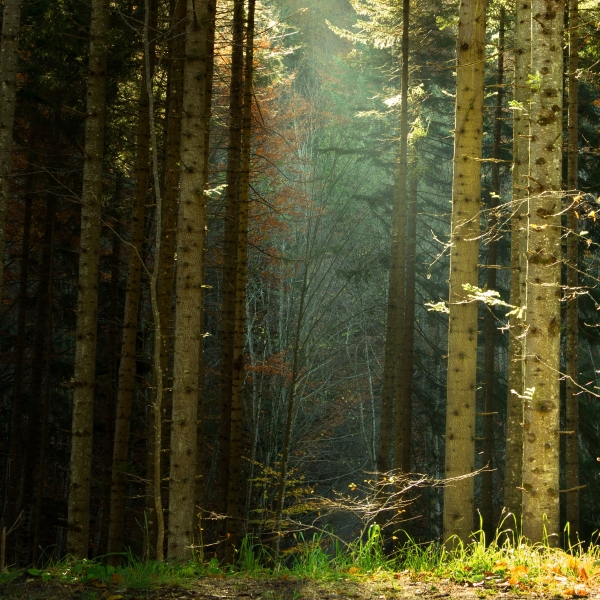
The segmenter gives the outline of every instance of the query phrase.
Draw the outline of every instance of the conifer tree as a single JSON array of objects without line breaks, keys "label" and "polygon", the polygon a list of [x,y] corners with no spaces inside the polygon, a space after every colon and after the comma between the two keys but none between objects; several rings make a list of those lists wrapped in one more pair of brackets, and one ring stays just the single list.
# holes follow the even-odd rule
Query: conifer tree
[{"label": "conifer tree", "polygon": [[[476,396],[476,373],[478,314],[477,303],[468,300],[468,292],[464,286],[478,286],[478,248],[479,218],[484,86],[485,16],[486,0],[468,0],[460,3],[457,47],[456,109],[455,114],[450,269],[446,428],[446,478],[453,478],[466,475],[474,471]],[[454,535],[466,543],[473,529],[474,505],[474,487],[472,477],[447,483],[444,494],[444,540]]]}]

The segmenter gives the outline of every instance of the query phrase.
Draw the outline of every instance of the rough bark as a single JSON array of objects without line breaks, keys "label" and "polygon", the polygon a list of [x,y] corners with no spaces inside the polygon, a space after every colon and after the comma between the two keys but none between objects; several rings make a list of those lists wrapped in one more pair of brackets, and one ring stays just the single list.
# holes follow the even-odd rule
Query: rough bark
[{"label": "rough bark", "polygon": [[[221,417],[219,435],[218,510],[223,514],[227,513],[231,454],[231,433],[234,342],[235,332],[235,312],[237,277],[239,222],[239,192],[240,188],[243,105],[244,33],[244,0],[233,0],[233,33],[231,63],[230,101],[229,114],[229,140],[227,164],[227,190],[225,200],[224,251],[222,313],[221,324],[222,328],[221,401]],[[219,553],[223,552],[225,548],[220,548]],[[223,535],[226,528],[224,522]]]},{"label": "rough bark", "polygon": [[18,60],[18,36],[20,28],[22,0],[5,0],[2,21],[0,56],[0,262],[0,301],[2,297],[3,273],[3,264],[6,240],[6,228],[8,205],[10,194],[10,179],[14,120],[16,97],[16,87]]},{"label": "rough bark", "polygon": [[[531,50],[531,5],[529,0],[523,0],[516,3],[514,43],[514,86],[513,97],[519,106],[513,113],[513,163],[512,182],[513,214],[511,222],[511,265],[510,304],[516,307],[522,307],[525,301],[524,283],[526,267],[524,263],[526,239],[526,223],[528,184],[526,177],[529,171],[529,116],[530,88],[527,84],[527,77],[530,72]],[[523,363],[522,318],[516,313],[509,317],[509,337],[505,465],[504,488],[504,505],[511,517],[505,522],[507,527],[521,527],[522,444],[523,400]]]},{"label": "rough bark", "polygon": [[526,292],[526,322],[524,383],[523,470],[523,534],[533,542],[541,542],[547,534],[552,545],[558,543],[559,521],[559,452],[560,397],[559,374],[560,338],[560,270],[561,254],[559,213],[561,209],[563,52],[563,0],[533,0],[532,5],[532,73],[536,74],[531,86],[530,189],[528,217]]},{"label": "rough bark", "polygon": [[[136,364],[136,348],[139,306],[141,294],[141,276],[143,267],[141,257],[143,253],[145,213],[149,180],[150,124],[146,61],[142,64],[142,82],[138,103],[138,116],[136,156],[134,170],[135,179],[131,220],[128,270],[124,309],[121,350],[121,358],[119,368],[117,402],[112,467],[110,510],[110,522],[108,536],[108,552],[111,554],[123,552],[123,543],[124,514],[126,498],[126,474],[129,451],[129,439],[132,405],[135,392]],[[150,5],[150,27],[153,32],[156,26],[156,14],[155,1]],[[150,45],[149,63],[152,70],[154,65],[154,35]],[[114,563],[120,562],[120,557],[111,555],[110,560]]]},{"label": "rough bark", "polygon": [[193,538],[195,519],[195,494],[198,388],[201,347],[203,333],[200,307],[202,298],[203,249],[205,241],[206,214],[204,192],[204,150],[206,121],[205,114],[206,67],[206,3],[188,0],[187,13],[181,146],[181,161],[180,192],[177,234],[177,258],[175,334],[173,392],[173,407],[171,431],[169,498],[170,503],[168,553],[169,559],[188,558]]},{"label": "rough bark", "polygon": [[83,181],[76,333],[75,353],[70,485],[69,490],[67,536],[67,553],[78,558],[87,558],[89,542],[89,508],[91,472],[94,389],[97,328],[98,276],[101,227],[102,167],[103,166],[106,81],[107,34],[109,19],[109,4],[107,0],[93,0],[92,7],[87,92],[87,104],[85,134],[85,153]]},{"label": "rough bark", "polygon": [[[483,448],[482,463],[486,469],[482,475],[482,489],[481,514],[487,544],[493,539],[495,524],[493,516],[493,485],[494,425],[495,406],[494,389],[496,354],[496,341],[497,315],[493,307],[488,307],[485,319],[484,375],[483,384],[483,396],[484,400],[483,417]],[[505,7],[501,5],[499,19],[498,56],[497,71],[497,91],[494,118],[491,177],[490,226],[493,235],[496,222],[493,212],[497,205],[500,192],[500,150],[503,101],[504,61]],[[487,271],[487,290],[496,290],[497,258],[497,242],[492,238],[488,244]]]},{"label": "rough bark", "polygon": [[[579,522],[579,390],[576,385],[578,381],[578,303],[576,289],[579,283],[577,267],[578,261],[577,216],[574,210],[567,212],[567,285],[569,298],[566,309],[566,429],[569,433],[566,440],[566,487],[569,491],[566,496],[566,519],[569,524],[571,541],[575,544],[578,540]],[[568,84],[568,187],[570,194],[575,194],[578,188],[578,81],[577,77],[578,61],[578,0],[569,0],[569,61]]]},{"label": "rough bark", "polygon": [[234,559],[234,551],[240,539],[242,513],[241,498],[242,482],[241,478],[242,464],[241,448],[243,420],[242,392],[244,375],[244,364],[247,264],[248,224],[249,210],[251,138],[252,122],[253,79],[255,0],[248,0],[246,48],[244,75],[242,135],[241,162],[238,209],[237,260],[234,335],[231,407],[230,460],[228,489],[226,537],[225,561],[230,565]]},{"label": "rough bark", "polygon": [[[447,388],[446,431],[446,477],[451,478],[465,475],[474,471],[476,402],[476,373],[478,312],[477,303],[465,301],[467,294],[463,285],[478,286],[478,248],[481,163],[484,79],[485,21],[486,0],[465,0],[460,6],[457,46],[457,68],[451,235]],[[454,535],[466,543],[473,529],[473,513],[474,493],[473,478],[466,478],[446,485],[444,497],[444,540]]]},{"label": "rough bark", "polygon": [[406,392],[406,386],[403,378],[407,377],[407,369],[412,372],[412,365],[408,365],[406,339],[408,330],[413,328],[414,311],[410,322],[406,313],[406,287],[407,249],[406,228],[408,153],[408,110],[409,62],[409,28],[410,0],[403,0],[402,6],[403,13],[401,51],[402,60],[401,77],[400,134],[399,160],[396,185],[397,204],[394,208],[400,211],[400,228],[398,242],[400,246],[399,259],[400,263],[397,305],[397,321],[395,380],[394,392],[395,404],[394,443],[394,468],[410,472],[411,416],[411,397]]}]

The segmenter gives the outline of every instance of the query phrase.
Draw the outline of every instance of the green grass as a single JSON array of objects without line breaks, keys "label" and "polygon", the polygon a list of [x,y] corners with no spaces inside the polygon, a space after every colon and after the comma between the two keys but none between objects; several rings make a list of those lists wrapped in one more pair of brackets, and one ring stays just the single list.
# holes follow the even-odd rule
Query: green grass
[{"label": "green grass", "polygon": [[[590,577],[600,576],[600,546],[591,543],[585,550],[580,543],[565,551],[545,545],[528,545],[523,538],[510,532],[499,533],[488,545],[480,531],[470,545],[458,542],[445,546],[433,543],[420,545],[406,536],[407,541],[391,555],[385,553],[382,533],[378,525],[372,525],[363,537],[345,545],[331,532],[320,532],[307,539],[301,533],[294,536],[295,544],[281,553],[277,561],[272,549],[249,535],[242,542],[233,566],[222,567],[215,558],[207,562],[195,561],[173,563],[142,560],[130,553],[124,554],[122,566],[112,567],[102,559],[96,560],[50,562],[42,569],[27,569],[26,576],[54,582],[113,586],[124,589],[145,589],[164,586],[185,586],[204,576],[229,576],[278,577],[322,579],[390,577],[400,572],[409,577],[434,582],[439,579],[448,579],[455,582],[526,590],[543,589],[554,591],[575,590],[575,586],[584,586]],[[16,570],[0,574],[0,584],[7,584],[24,573]]]}]

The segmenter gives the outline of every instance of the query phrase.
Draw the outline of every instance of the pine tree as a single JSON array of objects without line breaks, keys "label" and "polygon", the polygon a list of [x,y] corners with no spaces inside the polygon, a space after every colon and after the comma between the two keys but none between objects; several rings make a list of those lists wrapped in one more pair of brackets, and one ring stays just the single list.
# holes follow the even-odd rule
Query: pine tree
[{"label": "pine tree", "polygon": [[560,273],[561,255],[560,228],[562,157],[563,30],[563,0],[533,0],[532,5],[531,37],[532,43],[531,66],[531,122],[529,156],[529,170],[530,194],[528,202],[525,345],[523,447],[523,534],[533,542],[541,542],[547,533],[550,543],[558,543],[559,521],[559,469],[560,387],[559,382],[560,330]]},{"label": "pine tree", "polygon": [[68,511],[67,553],[79,558],[87,558],[88,554],[90,485],[91,477],[93,416],[97,328],[98,278],[101,224],[102,172],[104,152],[104,136],[106,89],[107,37],[109,21],[109,4],[107,0],[93,0],[91,21],[85,138],[85,156],[83,181],[76,335],[71,454],[71,467]]},{"label": "pine tree", "polygon": [[[485,22],[486,0],[469,0],[460,3],[457,48],[456,108],[455,115],[450,270],[446,427],[446,478],[452,478],[466,475],[474,471],[476,401],[476,373],[478,313],[476,302],[468,301],[465,285],[478,286],[478,247],[481,164],[483,117],[484,80]],[[472,477],[447,483],[444,495],[444,539],[454,535],[466,543],[473,529],[474,487]]]}]

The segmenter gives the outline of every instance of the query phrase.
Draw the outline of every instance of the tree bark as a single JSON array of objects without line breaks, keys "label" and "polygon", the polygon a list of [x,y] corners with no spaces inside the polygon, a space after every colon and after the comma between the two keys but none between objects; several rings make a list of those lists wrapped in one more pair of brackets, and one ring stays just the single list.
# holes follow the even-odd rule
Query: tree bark
[{"label": "tree bark", "polygon": [[97,329],[98,275],[101,226],[102,169],[103,165],[106,82],[107,37],[109,20],[109,4],[107,0],[92,0],[92,7],[87,94],[87,111],[85,133],[85,156],[83,178],[80,249],[75,352],[70,484],[68,504],[67,553],[78,558],[87,558],[89,546],[89,509],[91,474],[94,390]]},{"label": "tree bark", "polygon": [[[484,404],[483,427],[483,451],[482,462],[485,469],[482,475],[482,491],[481,514],[486,543],[490,543],[493,539],[495,528],[493,513],[493,477],[494,437],[494,411],[495,405],[494,388],[496,353],[496,343],[497,313],[491,305],[486,311],[485,324],[484,372],[483,389]],[[496,281],[497,243],[494,238],[497,221],[493,213],[498,204],[500,193],[500,150],[503,101],[504,61],[505,7],[501,5],[499,19],[498,56],[497,73],[497,91],[494,117],[491,177],[490,226],[492,236],[488,245],[487,290],[496,290]]]},{"label": "tree bark", "polygon": [[530,190],[528,217],[526,292],[526,322],[524,382],[523,471],[523,534],[533,542],[540,542],[548,535],[550,544],[558,544],[559,522],[559,458],[560,392],[559,380],[560,332],[560,271],[561,253],[559,213],[561,209],[563,55],[563,0],[532,0],[532,61],[531,72],[535,74],[531,87]]},{"label": "tree bark", "polygon": [[[158,261],[157,299],[159,304],[161,339],[160,364],[163,380],[166,384],[163,403],[168,404],[172,382],[171,351],[172,310],[175,264],[175,253],[177,222],[177,206],[179,194],[181,139],[181,124],[183,100],[183,75],[185,56],[185,33],[187,5],[184,1],[172,0],[170,4],[170,17],[172,34],[169,40],[170,63],[166,114],[165,155],[163,174],[160,244],[160,253]],[[147,441],[147,457],[146,516],[148,541],[147,555],[152,557],[157,544],[157,516],[155,508],[154,480],[155,456],[161,456],[161,449],[155,450],[155,434],[154,409],[148,412]],[[153,363],[152,381],[157,382],[156,365]],[[162,460],[159,466],[162,473],[164,465]]]},{"label": "tree bark", "polygon": [[[478,309],[476,302],[468,302],[464,285],[478,286],[478,248],[481,162],[483,117],[484,78],[485,22],[486,0],[467,0],[460,4],[457,59],[456,104],[451,233],[450,273],[446,429],[446,478],[452,478],[466,475],[474,471],[476,401],[476,376]],[[470,477],[447,484],[444,496],[444,540],[456,536],[466,544],[473,529],[474,479]]]},{"label": "tree bark", "polygon": [[[230,470],[231,462],[232,396],[234,365],[233,361],[234,357],[237,277],[238,273],[238,245],[239,231],[241,156],[243,109],[244,30],[244,0],[233,0],[233,36],[232,43],[229,124],[229,142],[227,164],[227,190],[225,199],[224,250],[222,316],[221,417],[219,435],[218,511],[227,514]],[[221,533],[226,534],[226,522]],[[224,547],[219,549],[219,554],[225,551]]]},{"label": "tree bark", "polygon": [[231,458],[229,471],[226,538],[225,561],[229,564],[233,563],[236,547],[240,539],[242,511],[241,501],[242,441],[243,413],[242,395],[244,375],[245,324],[246,304],[248,224],[249,210],[251,138],[252,126],[253,78],[255,8],[255,0],[248,0],[248,5],[245,66],[244,73],[241,163],[239,194],[235,312],[232,384],[230,447]]},{"label": "tree bark", "polygon": [[406,199],[408,162],[408,117],[409,57],[409,26],[410,0],[403,0],[402,47],[400,140],[399,160],[396,187],[398,201],[397,208],[400,212],[400,228],[398,242],[400,246],[399,258],[400,262],[397,307],[397,325],[395,377],[395,406],[396,410],[394,436],[394,469],[400,469],[407,474],[410,470],[411,424],[412,416],[410,383],[408,390],[404,378],[410,378],[412,374],[412,365],[407,363],[407,342],[408,330],[414,330],[414,305],[412,309],[412,318],[407,313],[406,269],[408,268],[407,255],[406,213],[407,205]]},{"label": "tree bark", "polygon": [[[569,524],[571,543],[577,543],[579,527],[579,394],[578,383],[578,298],[576,290],[579,284],[577,267],[578,263],[577,216],[573,209],[567,213],[567,277],[568,299],[566,311],[566,429],[569,433],[566,440],[566,488],[573,491],[568,492],[566,498],[566,519]],[[568,85],[568,187],[570,194],[576,194],[578,187],[578,81],[577,77],[579,36],[578,0],[569,0],[569,62]]]},{"label": "tree bark", "polygon": [[20,29],[22,0],[5,0],[2,21],[0,56],[0,262],[0,300],[2,299],[3,283],[3,264],[5,251],[8,205],[10,194],[10,184],[13,132],[16,97],[16,87],[18,60],[18,36]]},{"label": "tree bark", "polygon": [[186,33],[181,150],[180,196],[177,232],[177,258],[173,402],[171,434],[169,496],[169,530],[168,555],[170,559],[183,559],[189,557],[195,521],[195,494],[198,388],[202,335],[201,305],[202,297],[203,251],[205,240],[206,216],[204,192],[204,151],[206,120],[205,101],[206,79],[206,32],[207,18],[206,1],[197,3],[193,0],[188,0]]},{"label": "tree bark", "polygon": [[[522,307],[525,301],[524,285],[526,268],[525,264],[527,199],[528,191],[527,176],[529,172],[529,118],[530,88],[527,83],[531,60],[531,4],[528,0],[516,3],[514,46],[514,88],[513,97],[518,106],[513,112],[513,162],[512,183],[513,213],[511,221],[511,263],[510,304],[516,307]],[[505,526],[521,528],[522,484],[522,465],[523,447],[522,434],[523,412],[523,342],[521,338],[523,331],[522,317],[516,313],[509,316],[509,338],[505,464],[504,487],[504,505],[509,515]]]},{"label": "tree bark", "polygon": [[[152,77],[152,73],[148,74],[145,59],[142,68],[142,82],[138,103],[138,120],[136,156],[134,168],[135,178],[130,234],[130,247],[121,350],[121,359],[119,369],[117,403],[112,467],[110,511],[110,522],[108,536],[108,552],[113,555],[109,560],[114,564],[120,562],[120,557],[115,555],[123,551],[124,514],[126,499],[126,473],[129,450],[129,439],[132,405],[135,392],[136,362],[136,343],[137,339],[139,306],[141,294],[141,277],[143,266],[141,258],[143,250],[145,217],[149,176],[150,131],[149,102],[147,87],[147,78]],[[155,1],[150,6],[150,28],[154,32],[157,19]],[[152,70],[154,66],[154,49],[155,43],[153,38],[150,44],[149,64]]]}]

